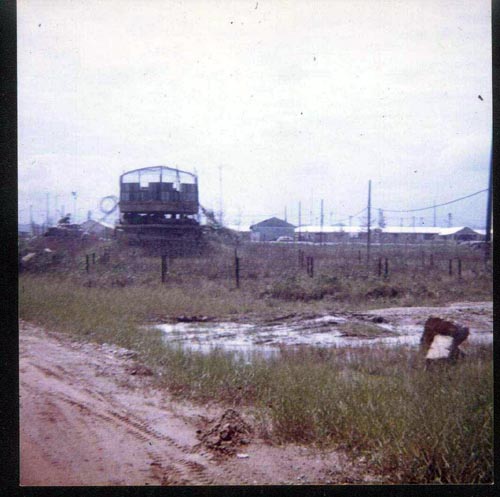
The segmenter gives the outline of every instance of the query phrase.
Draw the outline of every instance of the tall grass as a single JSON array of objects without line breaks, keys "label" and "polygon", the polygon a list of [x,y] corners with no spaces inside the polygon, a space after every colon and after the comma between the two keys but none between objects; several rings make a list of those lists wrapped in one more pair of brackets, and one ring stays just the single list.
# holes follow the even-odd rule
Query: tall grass
[{"label": "tall grass", "polygon": [[160,334],[142,326],[147,320],[169,315],[189,314],[222,315],[267,309],[265,304],[255,300],[250,293],[238,292],[207,282],[200,284],[195,294],[190,286],[176,285],[126,286],[122,288],[84,287],[72,278],[24,275],[20,279],[20,318],[83,338],[118,344],[138,351],[141,359],[156,371],[158,379],[173,393],[196,400],[218,399],[228,404],[249,406],[256,410],[262,434],[277,440],[316,444],[325,447],[341,447],[365,456],[386,482],[486,483],[492,481],[492,347],[473,347],[466,360],[451,368],[424,372],[421,359],[415,350],[403,348],[373,350],[313,349],[283,350],[279,357],[267,360],[256,357],[251,361],[219,351],[204,355],[165,345]]},{"label": "tall grass", "polygon": [[[330,246],[282,244],[256,244],[248,243],[238,246],[237,250],[240,261],[240,302],[257,309],[263,309],[258,300],[267,299],[269,306],[281,306],[306,304],[342,308],[368,308],[383,305],[437,305],[459,300],[479,300],[490,299],[492,294],[492,277],[491,266],[485,266],[481,253],[456,244],[444,245],[373,246],[371,263],[367,266],[365,246],[356,244],[349,244]],[[22,247],[21,253],[42,250],[41,254],[26,266],[26,271],[60,275],[76,284],[102,288],[143,287],[159,289],[161,261],[159,256],[150,256],[142,249],[121,246],[110,240],[102,245],[67,249],[63,246],[54,246],[52,255],[43,254],[42,247]],[[198,289],[216,294],[231,302],[236,302],[235,289],[234,247],[221,244],[211,246],[203,255],[169,259],[166,288],[175,293],[181,287],[187,299],[198,297]],[[314,257],[314,277],[309,277],[304,267],[300,267],[299,250],[305,255]],[[387,277],[378,274],[378,260],[388,258],[389,270]],[[85,268],[85,255],[96,254],[96,264],[91,264],[89,274]],[[450,258],[453,262],[453,275],[447,274]],[[458,277],[457,259],[461,259],[462,275]],[[38,239],[37,244],[47,243]]]}]

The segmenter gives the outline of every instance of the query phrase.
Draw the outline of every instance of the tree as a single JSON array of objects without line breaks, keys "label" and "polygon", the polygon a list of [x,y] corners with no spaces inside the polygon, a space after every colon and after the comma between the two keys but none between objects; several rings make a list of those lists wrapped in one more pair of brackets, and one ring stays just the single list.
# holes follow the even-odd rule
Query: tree
[{"label": "tree", "polygon": [[380,209],[378,211],[378,224],[379,228],[383,228],[382,229],[386,227],[386,223],[383,211],[384,210]]}]

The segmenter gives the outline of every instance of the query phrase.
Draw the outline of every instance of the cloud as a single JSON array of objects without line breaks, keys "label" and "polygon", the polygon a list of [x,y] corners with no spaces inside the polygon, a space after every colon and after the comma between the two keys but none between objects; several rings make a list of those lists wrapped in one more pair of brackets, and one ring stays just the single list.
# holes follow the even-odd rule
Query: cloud
[{"label": "cloud", "polygon": [[378,2],[367,1],[267,2],[256,10],[248,2],[143,2],[140,9],[129,0],[54,2],[23,0],[18,5],[20,195],[29,198],[30,192],[77,189],[90,197],[116,190],[118,176],[123,170],[161,164],[199,171],[203,203],[218,206],[218,166],[224,163],[224,205],[262,212],[280,212],[287,206],[322,197],[335,212],[353,213],[366,203],[367,180],[372,178],[377,195],[388,204],[410,202],[420,204],[443,194],[460,195],[483,182],[488,170],[489,137],[491,132],[491,82],[490,9],[488,2],[430,1],[414,0]]}]

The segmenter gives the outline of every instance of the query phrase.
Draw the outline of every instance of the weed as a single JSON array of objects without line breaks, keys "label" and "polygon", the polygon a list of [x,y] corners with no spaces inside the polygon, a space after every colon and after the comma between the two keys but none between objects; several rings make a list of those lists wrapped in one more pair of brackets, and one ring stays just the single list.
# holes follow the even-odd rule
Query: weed
[{"label": "weed", "polygon": [[[433,268],[420,268],[421,258],[412,258],[412,253],[384,248],[391,261],[391,275],[385,280],[366,274],[364,263],[358,263],[357,249],[311,247],[315,259],[315,277],[310,279],[298,265],[295,247],[249,246],[240,247],[242,290],[234,291],[232,250],[224,246],[210,256],[170,260],[167,283],[160,284],[160,260],[137,252],[108,250],[101,263],[101,253],[87,275],[78,247],[33,274],[28,270],[20,276],[20,317],[55,330],[69,332],[82,339],[113,343],[138,351],[141,360],[156,372],[157,377],[173,394],[197,400],[217,398],[228,404],[250,406],[256,411],[260,432],[277,440],[312,443],[327,447],[341,447],[365,456],[388,482],[491,483],[493,478],[492,467],[492,347],[471,347],[467,359],[439,373],[425,371],[415,350],[402,347],[390,349],[313,349],[283,350],[278,357],[266,360],[256,357],[249,361],[219,350],[204,355],[164,344],[160,332],[144,328],[143,324],[181,315],[244,318],[256,313],[260,316],[303,311],[331,310],[335,306],[368,307],[386,302],[392,305],[436,304],[455,300],[491,298],[491,274],[475,266],[476,272],[464,270],[461,280],[448,276],[439,263],[447,262],[448,252],[435,253]],[[342,328],[359,336],[371,336],[379,330],[372,324]]]}]

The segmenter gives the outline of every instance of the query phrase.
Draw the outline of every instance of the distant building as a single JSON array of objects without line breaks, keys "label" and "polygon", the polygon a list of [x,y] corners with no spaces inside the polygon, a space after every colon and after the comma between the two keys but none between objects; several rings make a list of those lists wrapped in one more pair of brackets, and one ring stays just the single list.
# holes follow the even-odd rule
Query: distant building
[{"label": "distant building", "polygon": [[[485,230],[475,230],[468,227],[456,227],[450,228],[417,226],[419,227],[398,227],[391,226],[383,228],[375,227],[371,229],[371,238],[374,243],[419,243],[429,241],[480,241],[485,239]],[[350,241],[366,241],[367,237],[367,227],[333,226],[300,226],[295,229],[295,240],[317,243],[334,243]]]},{"label": "distant building", "polygon": [[80,228],[86,233],[96,236],[104,238],[109,238],[113,235],[114,231],[114,227],[111,225],[103,222],[92,220],[88,220],[80,224]]},{"label": "distant building", "polygon": [[279,237],[286,236],[291,237],[293,240],[294,234],[295,226],[283,220],[273,217],[251,226],[250,225],[251,235],[251,239],[254,241],[276,241]]},{"label": "distant building", "polygon": [[31,236],[32,234],[32,225],[30,224],[18,224],[18,237],[21,238],[27,238]]},{"label": "distant building", "polygon": [[453,227],[449,228],[443,228],[439,234],[442,239],[460,241],[480,241],[485,239],[485,230],[474,230],[468,227]]},{"label": "distant building", "polygon": [[68,238],[77,239],[83,236],[84,232],[79,225],[74,223],[75,224],[61,224],[57,226],[52,226],[47,228],[47,230],[43,235],[47,237],[64,238]]},{"label": "distant building", "polygon": [[231,225],[225,226],[229,229],[238,233],[242,240],[249,241],[251,238],[251,227],[248,225],[239,224],[235,225]]},{"label": "distant building", "polygon": [[324,242],[325,243],[330,243],[347,241],[360,238],[362,233],[365,228],[348,226],[322,226],[311,225],[307,226],[300,226],[295,229],[295,239],[299,241],[304,241],[318,243]]},{"label": "distant building", "polygon": [[29,238],[33,236],[38,236],[44,234],[44,226],[36,224],[35,223],[31,224],[26,223],[24,224],[20,223],[18,226],[18,238]]},{"label": "distant building", "polygon": [[412,243],[430,241],[439,239],[439,236],[443,228],[439,227],[431,227],[421,226],[411,227],[389,226],[379,230],[377,242],[378,241],[382,243],[386,242],[391,243]]}]

